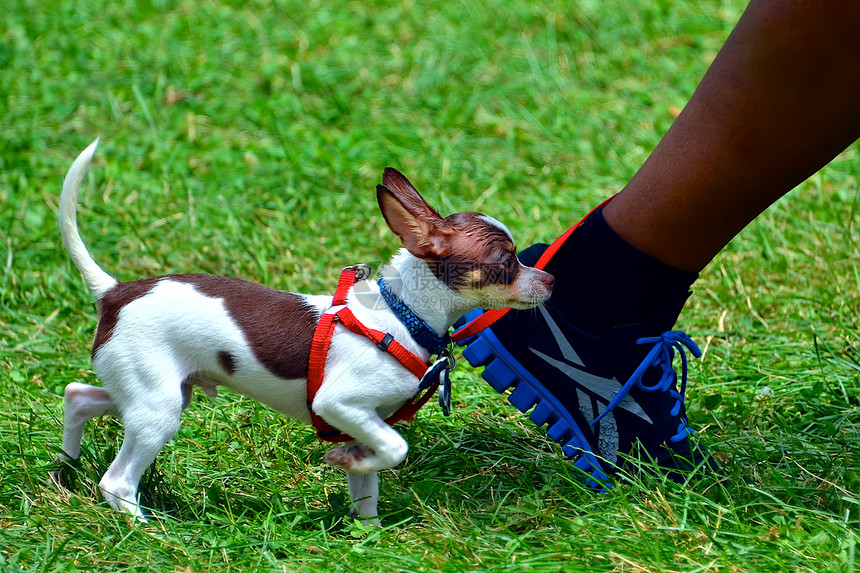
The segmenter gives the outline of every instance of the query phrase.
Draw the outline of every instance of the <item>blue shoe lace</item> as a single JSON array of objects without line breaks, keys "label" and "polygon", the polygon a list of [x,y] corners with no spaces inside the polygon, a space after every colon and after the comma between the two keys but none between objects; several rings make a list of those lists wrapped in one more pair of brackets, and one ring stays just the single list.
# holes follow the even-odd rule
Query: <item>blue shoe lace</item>
[{"label": "blue shoe lace", "polygon": [[[624,385],[610,402],[605,410],[591,422],[592,427],[596,425],[626,397],[634,386],[646,392],[667,392],[677,401],[670,412],[672,416],[677,416],[684,403],[684,395],[686,387],[688,366],[685,347],[697,358],[701,357],[702,353],[694,341],[684,331],[668,331],[658,336],[638,338],[636,344],[644,345],[653,344],[652,348]],[[693,433],[683,417],[679,424],[677,433],[668,439],[673,443],[680,442]],[[680,355],[682,364],[680,392],[670,388],[677,379],[677,374],[672,365],[676,349]],[[643,376],[650,368],[659,366],[662,372],[658,381],[653,385],[649,386],[644,383]]]}]

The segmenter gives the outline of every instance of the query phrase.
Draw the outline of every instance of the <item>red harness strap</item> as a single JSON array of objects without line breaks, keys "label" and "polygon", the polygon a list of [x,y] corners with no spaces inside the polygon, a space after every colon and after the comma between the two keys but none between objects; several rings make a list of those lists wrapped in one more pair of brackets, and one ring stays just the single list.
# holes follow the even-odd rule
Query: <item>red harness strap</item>
[{"label": "red harness strap", "polygon": [[[451,338],[455,343],[465,339],[490,326],[501,318],[511,309],[507,308],[505,309],[494,309],[488,310],[475,319],[463,326],[452,334]],[[613,198],[610,197],[592,210],[575,225],[570,228],[553,242],[544,252],[534,266],[535,269],[543,270],[551,259],[570,236],[593,212],[607,204]]]},{"label": "red harness strap", "polygon": [[[344,268],[341,274],[331,307],[342,307],[334,312],[328,311],[323,314],[316,328],[313,338],[309,358],[307,382],[307,400],[312,422],[319,439],[334,442],[351,441],[353,438],[339,431],[314,412],[312,407],[313,401],[323,382],[325,364],[332,336],[337,322],[353,332],[367,337],[382,350],[388,353],[420,380],[428,370],[428,364],[397,342],[390,334],[366,327],[354,315],[345,305],[348,291],[358,279],[360,271],[358,266]],[[412,420],[417,412],[432,396],[439,384],[438,378],[429,385],[423,395],[411,399],[386,420],[389,425],[401,421]]]}]

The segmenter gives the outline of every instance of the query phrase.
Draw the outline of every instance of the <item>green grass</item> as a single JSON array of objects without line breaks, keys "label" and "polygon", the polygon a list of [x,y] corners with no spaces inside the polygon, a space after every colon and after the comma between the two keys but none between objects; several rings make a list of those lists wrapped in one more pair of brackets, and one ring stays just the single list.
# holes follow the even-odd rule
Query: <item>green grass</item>
[{"label": "green grass", "polygon": [[98,135],[104,141],[86,185],[80,216],[83,234],[96,258],[121,281],[164,272],[216,272],[304,292],[330,292],[342,265],[384,261],[398,246],[375,206],[374,189],[386,165],[397,166],[443,213],[476,208],[505,220],[523,245],[552,238],[630,178],[689,95],[744,7],[741,2],[604,1],[304,2],[206,0],[88,2],[7,0],[0,4],[0,230],[3,266],[0,314],[0,569],[12,571],[121,570],[184,571],[854,571],[860,519],[860,335],[860,256],[858,250],[860,147],[855,145],[746,229],[704,272],[680,323],[707,351],[693,366],[687,405],[702,442],[728,464],[727,477],[679,485],[642,477],[601,496],[587,489],[554,447],[464,365],[455,372],[454,414],[448,419],[431,407],[403,431],[412,446],[407,462],[382,476],[383,529],[366,528],[348,516],[344,476],[321,463],[324,450],[309,429],[233,395],[195,399],[178,434],[143,479],[144,500],[156,516],[148,526],[134,527],[100,501],[94,487],[119,445],[120,424],[106,419],[90,424],[74,491],[57,490],[47,479],[49,463],[61,444],[62,388],[71,380],[94,381],[87,359],[95,319],[94,304],[60,245],[55,212],[62,176],[78,152]]}]

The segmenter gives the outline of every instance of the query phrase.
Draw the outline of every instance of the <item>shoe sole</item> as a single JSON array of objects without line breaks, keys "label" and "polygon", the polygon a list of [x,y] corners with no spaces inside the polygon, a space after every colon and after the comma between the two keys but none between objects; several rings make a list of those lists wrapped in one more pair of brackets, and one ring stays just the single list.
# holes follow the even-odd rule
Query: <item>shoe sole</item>
[{"label": "shoe sole", "polygon": [[[462,354],[473,367],[484,367],[481,375],[495,391],[503,395],[508,389],[512,389],[507,398],[509,402],[539,427],[543,428],[551,439],[560,445],[564,455],[571,459],[576,458],[573,465],[589,475],[588,486],[602,489],[607,486],[607,475],[589,444],[585,435],[566,408],[525,368],[508,352],[491,328],[486,328],[476,334],[457,343],[463,347]],[[478,309],[467,314],[464,318],[466,325],[482,314],[482,310]]]}]

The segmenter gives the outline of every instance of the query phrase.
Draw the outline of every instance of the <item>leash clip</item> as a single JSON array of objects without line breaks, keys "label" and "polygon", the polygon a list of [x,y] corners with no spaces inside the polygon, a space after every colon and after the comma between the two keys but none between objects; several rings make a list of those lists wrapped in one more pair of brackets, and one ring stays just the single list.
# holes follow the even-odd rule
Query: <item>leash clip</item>
[{"label": "leash clip", "polygon": [[421,382],[419,386],[422,390],[433,384],[437,379],[439,382],[439,407],[442,408],[442,416],[451,416],[451,372],[457,364],[457,360],[452,353],[453,345],[439,354],[439,357],[421,378]]},{"label": "leash clip", "polygon": [[446,357],[447,361],[447,366],[440,372],[438,396],[440,406],[442,410],[443,416],[450,416],[451,410],[451,388],[450,373],[456,365],[456,360],[452,354],[448,353]]},{"label": "leash clip", "polygon": [[456,365],[456,360],[452,353],[453,349],[453,344],[450,347],[442,351],[439,356],[427,370],[420,380],[419,389],[424,390],[438,380],[438,400],[444,416],[449,416],[451,412],[451,390],[450,373]]}]

